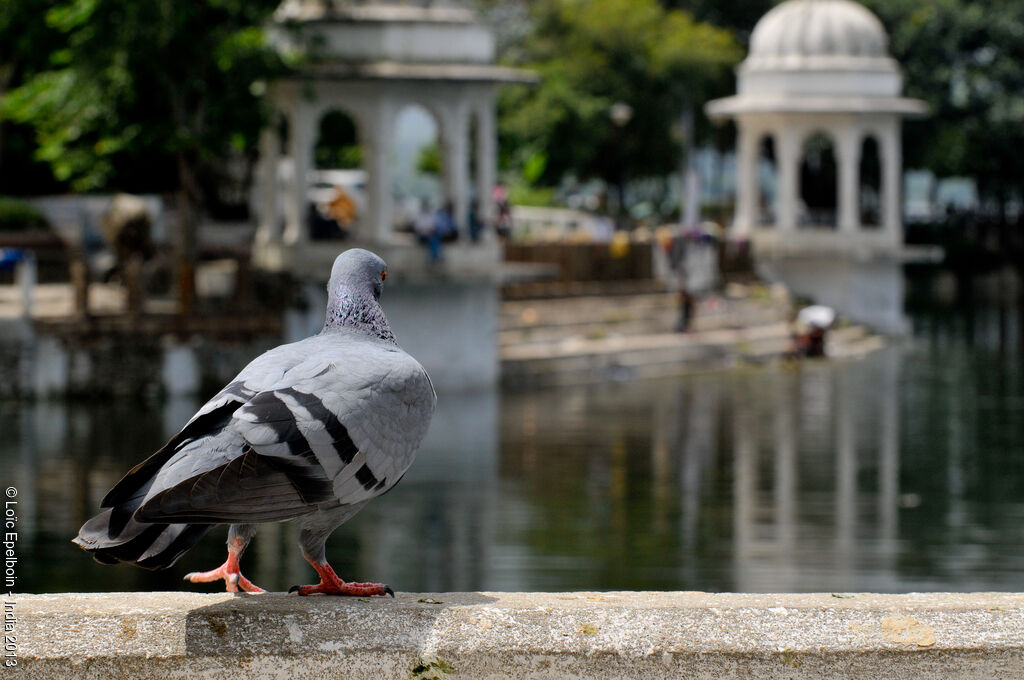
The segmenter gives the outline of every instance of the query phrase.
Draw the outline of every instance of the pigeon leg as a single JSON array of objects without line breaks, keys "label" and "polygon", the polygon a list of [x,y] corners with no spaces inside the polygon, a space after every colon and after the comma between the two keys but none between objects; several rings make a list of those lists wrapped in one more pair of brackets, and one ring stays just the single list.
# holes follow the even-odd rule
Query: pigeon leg
[{"label": "pigeon leg", "polygon": [[264,593],[264,590],[250,581],[242,575],[239,566],[239,558],[249,541],[249,536],[235,535],[235,529],[233,525],[228,543],[228,558],[219,568],[205,572],[192,572],[186,575],[183,579],[195,583],[200,583],[224,580],[227,592],[237,593],[239,588],[248,593]]},{"label": "pigeon leg", "polygon": [[322,581],[316,585],[293,586],[289,592],[297,592],[301,596],[319,593],[327,595],[361,596],[386,595],[394,596],[394,592],[388,585],[377,583],[366,583],[344,582],[336,574],[333,569],[325,560],[321,562],[315,561],[303,549],[303,556],[319,574]]}]

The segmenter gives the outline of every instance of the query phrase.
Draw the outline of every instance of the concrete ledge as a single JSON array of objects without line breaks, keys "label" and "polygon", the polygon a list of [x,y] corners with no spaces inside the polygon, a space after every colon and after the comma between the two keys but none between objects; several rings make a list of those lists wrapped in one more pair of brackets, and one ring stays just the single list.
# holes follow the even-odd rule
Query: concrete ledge
[{"label": "concrete ledge", "polygon": [[777,595],[630,593],[481,593],[401,594],[395,599],[342,599],[271,594],[260,596],[205,595],[188,593],[13,595],[17,641],[18,667],[4,668],[3,677],[39,680],[85,678],[177,679],[306,678],[708,678],[901,678],[1024,678],[1024,594]]}]

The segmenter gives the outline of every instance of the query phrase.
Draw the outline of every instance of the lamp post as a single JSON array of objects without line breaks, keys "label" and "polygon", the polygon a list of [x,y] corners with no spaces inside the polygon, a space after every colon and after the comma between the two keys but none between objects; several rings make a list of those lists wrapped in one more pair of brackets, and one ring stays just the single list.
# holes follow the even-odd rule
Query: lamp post
[{"label": "lamp post", "polygon": [[[623,137],[623,130],[633,117],[634,109],[627,102],[617,101],[609,108],[609,117],[618,130],[617,136],[620,143]],[[625,178],[620,164],[615,174],[616,178],[618,206],[616,229],[622,229],[624,225],[625,203]]]}]

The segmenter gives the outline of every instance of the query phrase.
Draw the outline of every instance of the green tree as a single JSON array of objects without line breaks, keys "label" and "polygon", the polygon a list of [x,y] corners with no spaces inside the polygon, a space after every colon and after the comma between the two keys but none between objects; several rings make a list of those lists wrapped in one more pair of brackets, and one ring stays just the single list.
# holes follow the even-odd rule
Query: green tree
[{"label": "green tree", "polygon": [[415,165],[415,170],[419,173],[426,175],[440,176],[442,171],[442,165],[440,144],[436,141],[420,148],[417,154]]},{"label": "green tree", "polygon": [[[46,24],[45,13],[59,0],[37,0],[33,2],[6,0],[0,3],[0,102],[4,101],[8,92],[40,71],[49,68],[49,53],[60,44],[60,35]],[[33,160],[32,128],[0,119],[0,193],[28,193],[32,190],[41,191],[55,190],[59,187],[47,166]]]},{"label": "green tree", "polygon": [[746,47],[749,43],[750,35],[758,20],[776,4],[776,0],[662,0],[667,7],[684,9],[692,14],[697,20],[735,31],[738,40]]},{"label": "green tree", "polygon": [[[529,182],[551,185],[568,173],[583,179],[598,178],[617,188],[620,198],[625,184],[633,178],[662,176],[678,168],[681,151],[678,123],[685,106],[696,107],[729,78],[729,68],[741,58],[741,51],[730,33],[698,21],[682,10],[667,10],[655,0],[541,0],[530,5],[533,29],[525,43],[520,64],[536,71],[541,79],[539,86],[508,88],[501,99],[501,134],[505,160],[523,169]],[[629,115],[613,116],[613,107],[618,103],[626,104]]]},{"label": "green tree", "polygon": [[930,168],[937,176],[963,175],[975,178],[982,198],[997,205],[1003,215],[1012,196],[1024,197],[1024,157],[1018,150],[1024,147],[1024,18],[1024,4],[997,0],[939,0],[923,3],[906,0],[864,0],[882,20],[890,33],[890,51],[905,70],[906,95],[924,99],[930,106],[929,117],[905,126],[904,142],[907,165]]},{"label": "green tree", "polygon": [[[191,311],[197,226],[204,195],[203,178],[212,174],[227,151],[252,151],[263,121],[259,82],[278,68],[276,54],[265,44],[261,26],[279,0],[65,0],[45,11],[46,25],[62,38],[48,56],[50,68],[37,73],[6,95],[2,112],[7,118],[30,126],[35,130],[38,158],[48,163],[57,178],[80,190],[108,187],[120,168],[129,167],[137,173],[167,173],[179,195],[178,251],[180,292],[183,311]],[[36,0],[7,0],[34,8]]]}]

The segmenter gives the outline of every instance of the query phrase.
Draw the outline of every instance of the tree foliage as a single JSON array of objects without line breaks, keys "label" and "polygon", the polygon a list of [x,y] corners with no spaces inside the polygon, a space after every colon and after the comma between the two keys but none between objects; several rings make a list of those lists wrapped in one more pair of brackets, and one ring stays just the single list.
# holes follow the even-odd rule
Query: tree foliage
[{"label": "tree foliage", "polygon": [[420,148],[417,154],[415,165],[415,170],[419,173],[439,177],[442,172],[442,164],[440,144],[436,141]]},{"label": "tree foliage", "polygon": [[738,39],[744,46],[748,45],[750,35],[758,20],[776,4],[775,0],[662,0],[667,7],[684,9],[692,14],[697,20],[734,31]]},{"label": "tree foliage", "polygon": [[[47,25],[44,14],[59,0],[38,0],[31,2],[4,0],[0,5],[0,103],[4,100],[8,91],[49,66],[49,53],[60,44],[61,36]],[[0,192],[18,194],[59,190],[60,186],[53,178],[49,167],[33,158],[35,147],[32,128],[0,118]]]},{"label": "tree foliage", "polygon": [[[655,0],[540,0],[529,5],[534,28],[525,43],[519,65],[534,69],[541,79],[538,86],[509,88],[501,99],[501,134],[505,159],[523,170],[528,181],[551,185],[568,173],[583,179],[599,178],[620,187],[630,178],[663,175],[679,167],[681,148],[677,127],[684,105],[697,106],[728,78],[729,68],[741,58],[741,51],[729,32],[698,22],[682,10],[667,10]],[[618,101],[629,105],[632,115],[620,126],[612,119],[611,109]]]},{"label": "tree foliage", "polygon": [[1024,155],[1019,153],[1024,141],[1024,4],[989,0],[939,0],[923,3],[906,0],[864,0],[883,21],[890,33],[890,50],[905,70],[906,95],[924,99],[931,106],[928,118],[905,126],[905,154],[908,166],[928,167],[939,176],[963,175],[975,178],[982,196],[1003,206],[1013,191],[1020,195],[1024,178]]},{"label": "tree foliage", "polygon": [[58,0],[39,0],[28,2],[5,0],[0,6],[0,93],[6,92],[9,86],[22,78],[46,67],[49,51],[59,45],[59,36],[48,26],[43,18],[48,10],[56,4]]},{"label": "tree foliage", "polygon": [[[262,24],[279,0],[64,0],[45,11],[46,26],[62,38],[48,56],[49,66],[6,94],[1,114],[36,131],[37,157],[50,165],[55,176],[76,189],[177,190],[179,199],[176,244],[179,311],[188,315],[194,308],[194,265],[197,255],[197,230],[204,199],[218,197],[216,178],[227,153],[253,151],[263,119],[258,82],[274,72],[277,54],[264,43]],[[36,0],[6,0],[31,6]]]},{"label": "tree foliage", "polygon": [[46,57],[48,67],[31,75],[5,97],[1,114],[12,120],[34,128],[38,158],[48,163],[56,176],[82,191],[107,186],[113,181],[148,174],[185,184],[229,150],[252,150],[262,121],[256,83],[275,68],[275,54],[264,45],[261,24],[278,3],[273,0],[68,0],[40,8],[35,0],[7,0],[11,4],[41,13],[47,29],[60,39]]}]

